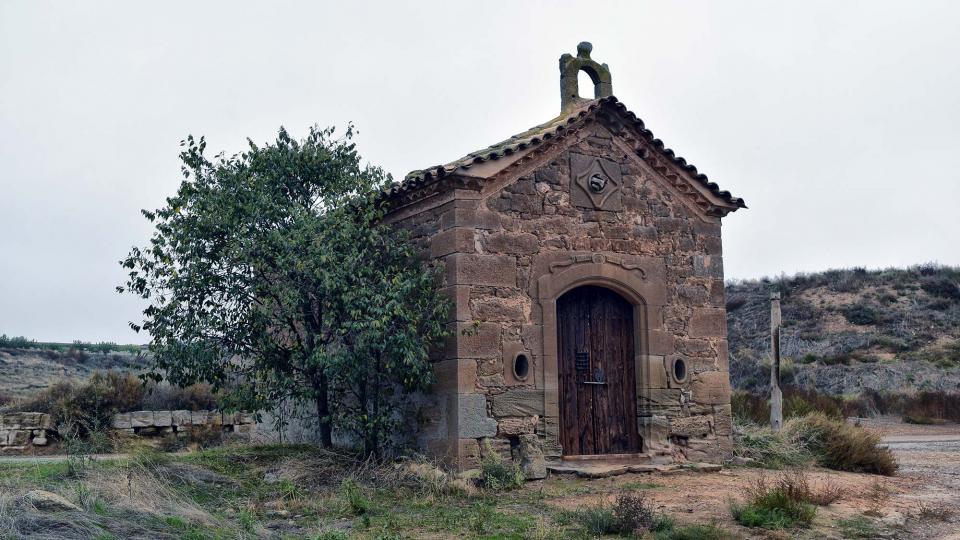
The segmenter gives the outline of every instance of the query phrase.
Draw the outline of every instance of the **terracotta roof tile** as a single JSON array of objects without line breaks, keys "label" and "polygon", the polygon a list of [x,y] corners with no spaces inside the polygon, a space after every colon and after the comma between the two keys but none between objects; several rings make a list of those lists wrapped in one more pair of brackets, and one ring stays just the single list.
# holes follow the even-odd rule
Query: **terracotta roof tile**
[{"label": "terracotta roof tile", "polygon": [[646,128],[642,120],[629,110],[614,96],[589,101],[547,123],[535,127],[482,150],[472,152],[461,158],[449,163],[410,172],[403,181],[396,183],[387,190],[387,197],[397,196],[425,185],[451,174],[460,169],[467,170],[473,165],[493,160],[497,160],[519,151],[548,142],[563,135],[568,126],[588,115],[604,107],[611,107],[630,121],[635,129],[653,146],[676,165],[688,173],[699,183],[709,189],[711,193],[738,208],[746,208],[745,202],[741,199],[733,196],[729,191],[722,190],[682,157],[678,156],[659,139],[655,138],[652,132]]}]

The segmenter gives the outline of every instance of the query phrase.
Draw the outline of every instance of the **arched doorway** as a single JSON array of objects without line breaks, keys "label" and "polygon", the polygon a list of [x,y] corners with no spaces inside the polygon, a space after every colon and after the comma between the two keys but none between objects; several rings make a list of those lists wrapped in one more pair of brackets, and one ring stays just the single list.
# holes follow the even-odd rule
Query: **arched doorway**
[{"label": "arched doorway", "polygon": [[634,306],[614,291],[600,286],[586,285],[572,289],[556,300],[556,318],[560,431],[560,442],[565,456],[633,453],[641,451],[642,443],[637,424],[637,386],[636,382]]}]

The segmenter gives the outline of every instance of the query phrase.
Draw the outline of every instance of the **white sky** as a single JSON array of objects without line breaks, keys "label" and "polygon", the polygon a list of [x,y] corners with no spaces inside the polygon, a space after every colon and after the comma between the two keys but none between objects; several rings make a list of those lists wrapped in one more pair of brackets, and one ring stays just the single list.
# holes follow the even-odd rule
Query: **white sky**
[{"label": "white sky", "polygon": [[902,266],[929,261],[960,265],[960,218],[954,208],[960,195],[960,174],[954,162],[960,143],[960,6],[952,2],[598,2],[360,2],[54,2],[3,0],[0,11],[0,332],[45,340],[148,341],[126,328],[128,320],[139,320],[140,302],[113,292],[125,275],[117,263],[134,244],[143,245],[151,232],[139,209],[159,207],[179,183],[178,143],[186,134],[207,135],[210,150],[240,151],[247,136],[263,143],[283,125],[300,137],[309,125],[358,125],[362,155],[401,178],[409,170],[445,162],[552,118],[559,111],[558,57],[584,39],[594,43],[593,57],[611,67],[614,94],[645,121],[657,136],[751,207],[725,218],[724,255],[728,279],[851,266]]}]

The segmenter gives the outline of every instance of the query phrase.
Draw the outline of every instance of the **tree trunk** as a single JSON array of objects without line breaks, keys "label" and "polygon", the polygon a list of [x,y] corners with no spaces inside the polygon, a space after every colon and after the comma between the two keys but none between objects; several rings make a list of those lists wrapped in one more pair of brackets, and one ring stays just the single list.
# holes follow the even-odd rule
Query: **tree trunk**
[{"label": "tree trunk", "polygon": [[319,423],[320,443],[322,447],[328,448],[332,447],[332,434],[329,404],[329,386],[327,377],[322,370],[318,370],[311,378]]}]

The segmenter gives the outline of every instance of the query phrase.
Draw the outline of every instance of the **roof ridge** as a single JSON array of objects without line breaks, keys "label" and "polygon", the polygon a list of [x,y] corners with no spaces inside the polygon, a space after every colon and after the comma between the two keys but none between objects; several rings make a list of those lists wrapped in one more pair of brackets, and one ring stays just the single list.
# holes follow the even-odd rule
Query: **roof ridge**
[{"label": "roof ridge", "polygon": [[649,130],[641,119],[614,96],[609,96],[587,101],[549,121],[512,136],[487,148],[469,153],[465,156],[449,163],[412,171],[400,182],[387,189],[387,198],[406,193],[453,173],[459,169],[468,169],[473,165],[501,158],[562,136],[565,128],[604,106],[610,106],[631,121],[635,129],[655,148],[675,165],[687,173],[713,194],[736,208],[747,208],[742,198],[735,197],[728,191],[722,189],[694,166],[669,148]]}]

